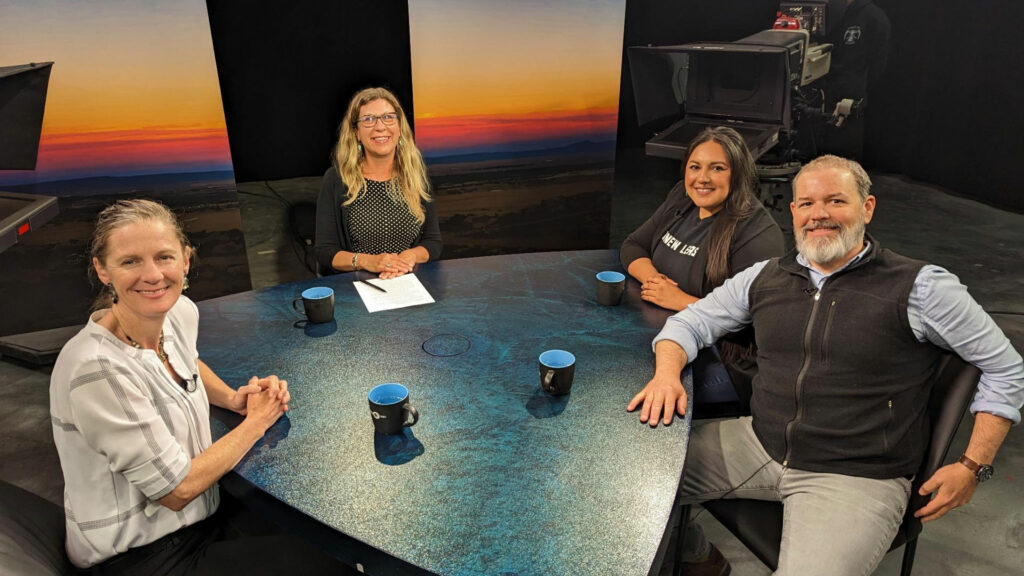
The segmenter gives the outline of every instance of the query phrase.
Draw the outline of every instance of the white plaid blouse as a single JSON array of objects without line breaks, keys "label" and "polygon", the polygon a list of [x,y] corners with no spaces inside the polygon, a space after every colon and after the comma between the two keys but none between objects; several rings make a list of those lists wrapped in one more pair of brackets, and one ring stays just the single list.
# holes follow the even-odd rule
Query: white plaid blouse
[{"label": "white plaid blouse", "polygon": [[[134,349],[95,322],[110,311],[102,309],[91,316],[88,323],[61,351],[51,376],[50,401],[53,433],[65,480],[66,548],[73,565],[87,567],[132,548],[143,545],[212,515],[220,502],[217,483],[177,513],[155,502],[169,493],[188,475],[192,460],[211,445],[208,398],[201,382],[191,394],[173,381],[154,351]],[[182,295],[169,312],[164,322],[165,348],[172,366],[181,377],[190,380],[198,374],[196,345],[199,313],[194,303]]]}]

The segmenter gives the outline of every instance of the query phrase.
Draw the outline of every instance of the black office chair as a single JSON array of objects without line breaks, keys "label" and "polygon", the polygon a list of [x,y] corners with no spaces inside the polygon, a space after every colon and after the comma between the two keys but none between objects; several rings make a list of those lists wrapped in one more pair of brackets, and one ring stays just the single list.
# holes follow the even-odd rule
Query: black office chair
[{"label": "black office chair", "polygon": [[316,203],[307,201],[299,201],[289,205],[289,224],[294,241],[301,247],[304,266],[319,277],[333,272],[323,268],[317,263],[314,250],[316,224],[315,219]]},{"label": "black office chair", "polygon": [[[931,497],[918,495],[919,487],[942,466],[965,410],[973,397],[981,371],[951,354],[942,359],[929,401],[928,411],[931,424],[931,439],[924,458],[912,484],[910,500],[902,523],[889,549],[905,545],[901,572],[902,576],[910,576],[915,555],[917,539],[922,530],[922,522],[912,514],[927,503]],[[737,499],[707,501],[702,505],[756,556],[772,570],[777,570],[782,533],[783,505],[777,502]]]},{"label": "black office chair", "polygon": [[0,480],[0,574],[26,574],[56,576],[77,573],[65,554],[65,520],[63,508],[32,493]]}]

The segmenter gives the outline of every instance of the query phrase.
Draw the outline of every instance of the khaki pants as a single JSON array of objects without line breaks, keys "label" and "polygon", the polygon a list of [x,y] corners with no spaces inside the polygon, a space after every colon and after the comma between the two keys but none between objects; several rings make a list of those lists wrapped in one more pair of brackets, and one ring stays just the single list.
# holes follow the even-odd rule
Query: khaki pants
[{"label": "khaki pants", "polygon": [[[873,572],[887,551],[904,515],[911,483],[907,478],[880,480],[837,474],[809,472],[785,467],[770,458],[753,433],[751,417],[713,422],[692,429],[680,498],[684,505],[722,498],[737,498],[779,501],[785,506],[778,575],[809,576],[867,575]],[[707,548],[700,525],[690,522],[683,540],[684,559],[691,560]]]}]

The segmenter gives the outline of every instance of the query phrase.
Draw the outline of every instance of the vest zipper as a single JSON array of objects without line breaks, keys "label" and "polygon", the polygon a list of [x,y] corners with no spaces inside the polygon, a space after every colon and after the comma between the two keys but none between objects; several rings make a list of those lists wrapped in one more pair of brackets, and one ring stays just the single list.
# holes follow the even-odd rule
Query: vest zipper
[{"label": "vest zipper", "polygon": [[791,438],[793,427],[802,417],[802,405],[800,401],[804,379],[811,363],[810,348],[814,322],[818,311],[821,293],[820,289],[814,293],[812,310],[805,329],[803,341],[804,359],[797,377],[794,394],[794,400],[796,407],[796,412],[793,419],[787,424],[785,433],[786,449],[782,466],[788,466],[791,455]]},{"label": "vest zipper", "polygon": [[888,402],[888,421],[884,430],[883,431],[883,437],[884,449],[887,454],[889,450],[888,434],[892,425],[894,421],[893,401],[890,399]]}]

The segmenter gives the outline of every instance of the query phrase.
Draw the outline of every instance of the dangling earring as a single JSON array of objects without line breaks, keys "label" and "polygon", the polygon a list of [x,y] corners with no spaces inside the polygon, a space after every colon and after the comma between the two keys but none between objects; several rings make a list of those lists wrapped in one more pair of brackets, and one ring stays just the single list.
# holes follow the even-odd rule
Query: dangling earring
[{"label": "dangling earring", "polygon": [[403,146],[403,139],[400,137],[397,142],[398,147],[399,146]]},{"label": "dangling earring", "polygon": [[363,150],[361,143],[357,143],[357,152],[360,154],[362,154]]},{"label": "dangling earring", "polygon": [[190,284],[188,276],[187,275],[183,277],[183,283],[182,290],[183,292],[188,290],[190,286]]},{"label": "dangling earring", "polygon": [[119,297],[112,283],[108,283],[106,286],[108,290],[111,300],[112,304],[118,303]]}]

